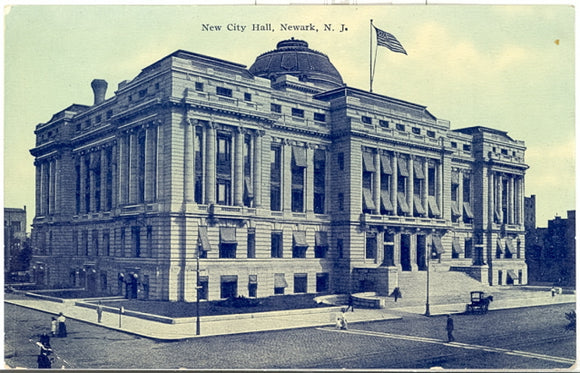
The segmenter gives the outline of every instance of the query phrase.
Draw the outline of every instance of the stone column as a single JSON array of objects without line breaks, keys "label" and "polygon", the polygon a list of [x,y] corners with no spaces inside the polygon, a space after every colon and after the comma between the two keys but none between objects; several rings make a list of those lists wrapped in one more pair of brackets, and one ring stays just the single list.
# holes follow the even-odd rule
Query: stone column
[{"label": "stone column", "polygon": [[102,148],[99,153],[100,159],[101,174],[100,176],[101,190],[100,211],[107,211],[107,172],[108,168],[113,166],[111,164],[107,164],[106,153],[105,148]]},{"label": "stone column", "polygon": [[254,140],[255,144],[254,149],[255,152],[253,165],[254,169],[254,176],[253,180],[254,190],[254,207],[261,207],[262,203],[262,157],[263,159],[262,150],[262,139],[265,131],[257,131]]},{"label": "stone column", "polygon": [[155,200],[155,193],[157,176],[156,171],[156,155],[157,151],[156,146],[156,133],[157,129],[155,125],[149,125],[146,127],[145,140],[145,174],[144,197],[144,202],[151,202]]},{"label": "stone column", "polygon": [[291,199],[292,191],[292,172],[291,168],[292,160],[292,146],[282,142],[281,155],[282,160],[281,164],[282,168],[281,190],[282,194],[281,198],[282,200],[282,209],[286,211],[291,211],[292,205],[292,197]]},{"label": "stone column", "polygon": [[193,203],[194,199],[194,177],[195,153],[194,144],[193,123],[189,120],[185,119],[184,124],[184,178],[183,183],[184,199],[183,203],[186,204]]},{"label": "stone column", "polygon": [[206,175],[206,204],[216,204],[216,124],[212,122],[208,124],[206,132],[206,165],[205,169]]},{"label": "stone column", "polygon": [[463,182],[464,182],[463,177],[463,172],[462,170],[458,170],[458,183],[459,181],[458,190],[458,194],[457,199],[458,207],[460,215],[460,219],[463,215],[463,205],[464,201],[463,194],[464,189]]},{"label": "stone column", "polygon": [[514,224],[515,216],[515,194],[514,175],[509,175],[508,188],[508,224]]},{"label": "stone column", "polygon": [[55,212],[55,191],[56,193],[55,184],[55,164],[56,160],[54,159],[49,161],[48,166],[49,179],[48,190],[48,214],[53,215]]},{"label": "stone column", "polygon": [[156,129],[157,133],[156,140],[156,151],[155,170],[156,180],[154,196],[153,197],[155,201],[160,201],[164,199],[163,196],[165,195],[164,190],[164,182],[163,184],[164,176],[164,153],[163,132],[164,128],[161,121],[158,121]]},{"label": "stone column", "polygon": [[414,178],[414,156],[409,154],[408,166],[407,164],[409,174],[407,182],[407,202],[409,209],[409,217],[414,215]]},{"label": "stone column", "polygon": [[436,187],[437,195],[437,202],[441,218],[444,216],[443,211],[444,211],[443,200],[443,169],[442,164],[440,161],[437,165],[437,170],[436,174],[437,183]]},{"label": "stone column", "polygon": [[92,151],[89,155],[89,175],[90,195],[89,212],[96,212],[96,178],[95,167],[97,162],[100,162],[100,158],[97,157],[97,152]]},{"label": "stone column", "polygon": [[498,175],[496,182],[497,184],[497,201],[496,199],[497,206],[497,210],[500,217],[500,224],[503,224],[503,197],[502,199],[503,193],[503,175]]},{"label": "stone column", "polygon": [[41,210],[42,200],[42,165],[43,164],[36,160],[35,159],[34,163],[36,175],[35,178],[35,200],[36,202],[35,207],[36,215],[41,216],[42,214]]},{"label": "stone column", "polygon": [[393,206],[393,215],[398,215],[398,207],[397,209],[398,203],[397,197],[398,191],[397,192],[398,182],[398,153],[394,151],[392,159],[392,166],[391,189],[391,202]]},{"label": "stone column", "polygon": [[306,154],[306,158],[307,166],[305,170],[304,169],[305,175],[304,190],[303,194],[304,212],[313,212],[314,198],[314,155],[315,149],[308,144],[305,150]]},{"label": "stone column", "polygon": [[243,151],[245,136],[245,130],[241,128],[237,128],[235,132],[235,140],[234,163],[234,175],[233,182],[234,192],[234,206],[243,206],[244,177],[243,172]]},{"label": "stone column", "polygon": [[429,215],[429,203],[428,199],[429,179],[429,171],[428,173],[429,167],[429,159],[425,158],[423,166],[424,178],[422,194],[421,200],[422,198],[423,207],[425,211],[425,216],[428,217]]},{"label": "stone column", "polygon": [[375,169],[374,178],[374,182],[373,186],[374,188],[373,195],[374,193],[375,214],[381,214],[381,165],[380,154],[377,148],[375,155],[374,156]]},{"label": "stone column", "polygon": [[129,175],[129,203],[133,204],[137,202],[138,188],[139,188],[138,181],[138,156],[139,158],[138,149],[138,135],[136,130],[132,130],[129,139],[129,165],[128,169]]},{"label": "stone column", "polygon": [[489,229],[491,229],[493,224],[494,218],[494,213],[496,208],[495,205],[495,197],[494,199],[495,191],[495,173],[488,168],[487,170],[488,178],[488,219]]},{"label": "stone column", "polygon": [[119,183],[119,177],[118,144],[116,141],[112,147],[111,154],[111,162],[110,167],[112,167],[112,177],[111,184],[112,191],[111,196],[112,200],[111,201],[111,205],[112,209],[116,208],[118,204],[118,188],[116,187]]}]

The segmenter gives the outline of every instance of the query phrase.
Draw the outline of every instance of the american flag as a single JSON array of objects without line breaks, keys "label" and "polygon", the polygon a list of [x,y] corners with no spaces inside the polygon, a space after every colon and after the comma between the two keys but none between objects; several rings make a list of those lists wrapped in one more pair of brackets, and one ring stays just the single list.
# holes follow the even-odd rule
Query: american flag
[{"label": "american flag", "polygon": [[386,47],[392,51],[398,53],[403,53],[407,55],[407,53],[404,48],[401,44],[396,38],[396,37],[389,33],[379,29],[375,27],[377,35],[377,45]]}]

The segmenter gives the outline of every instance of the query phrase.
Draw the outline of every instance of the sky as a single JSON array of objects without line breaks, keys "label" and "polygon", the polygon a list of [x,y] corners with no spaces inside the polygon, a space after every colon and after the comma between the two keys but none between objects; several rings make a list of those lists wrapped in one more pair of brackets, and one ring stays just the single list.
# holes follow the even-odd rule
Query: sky
[{"label": "sky", "polygon": [[[575,66],[574,9],[568,5],[501,6],[497,5],[412,5],[268,6],[120,5],[15,5],[4,8],[4,207],[27,207],[29,224],[34,216],[35,171],[29,150],[34,147],[36,124],[47,122],[53,114],[74,103],[92,105],[94,97],[89,83],[96,78],[108,80],[107,98],[112,97],[120,82],[135,78],[142,69],[177,50],[181,49],[251,66],[258,55],[275,48],[278,41],[293,37],[307,41],[310,47],[328,55],[348,86],[369,90],[370,18],[375,26],[396,36],[409,55],[394,53],[385,48],[378,48],[373,92],[424,105],[437,118],[449,120],[453,129],[479,125],[506,131],[511,138],[526,141],[526,196],[537,195],[537,226],[546,226],[549,219],[575,209]],[[282,31],[279,25],[284,23],[294,25],[313,24],[319,31]],[[271,23],[275,32],[250,31],[254,23]],[[204,31],[204,25],[222,25],[221,31]],[[331,24],[335,31],[324,31],[324,24]],[[343,24],[348,30],[340,33]]]}]

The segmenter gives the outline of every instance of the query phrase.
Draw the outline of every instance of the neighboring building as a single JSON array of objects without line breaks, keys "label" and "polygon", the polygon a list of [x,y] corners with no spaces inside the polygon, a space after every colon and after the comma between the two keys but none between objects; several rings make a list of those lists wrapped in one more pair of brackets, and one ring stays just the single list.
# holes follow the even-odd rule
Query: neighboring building
[{"label": "neighboring building", "polygon": [[437,118],[420,105],[346,86],[327,56],[309,48],[306,42],[292,39],[279,42],[276,49],[260,55],[251,67],[180,50],[147,67],[133,80],[120,83],[113,97],[105,100],[106,81],[93,80],[95,99],[93,106],[73,104],[36,127],[36,147],[31,150],[36,166],[36,215],[32,229],[40,278],[45,285],[85,286],[91,291],[174,301],[223,298],[234,295],[261,297],[279,294],[373,291],[387,295],[397,284],[400,271],[425,271],[427,257],[438,271],[462,271],[486,284],[526,284],[527,278],[524,250],[524,203],[525,145],[502,131],[479,126],[450,131],[450,122]]},{"label": "neighboring building", "polygon": [[6,275],[17,270],[25,270],[19,264],[19,257],[21,250],[25,247],[27,239],[26,206],[23,208],[4,208],[4,272]]},{"label": "neighboring building", "polygon": [[560,285],[574,285],[576,280],[575,269],[575,210],[567,211],[567,219],[557,216],[552,220],[548,220],[548,228],[540,228],[530,229],[526,236],[526,258],[529,268],[530,281],[539,282],[549,282]]}]

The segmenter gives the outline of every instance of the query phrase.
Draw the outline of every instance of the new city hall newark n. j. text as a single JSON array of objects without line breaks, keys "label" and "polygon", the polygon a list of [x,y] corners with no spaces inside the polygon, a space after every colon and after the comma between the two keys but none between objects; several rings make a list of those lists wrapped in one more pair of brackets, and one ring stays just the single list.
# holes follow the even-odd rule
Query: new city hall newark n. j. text
[{"label": "new city hall newark n. j. text", "polygon": [[215,300],[232,296],[265,297],[277,294],[374,292],[387,296],[406,276],[431,270],[473,278],[487,285],[527,284],[527,270],[524,254],[524,142],[511,139],[506,132],[481,126],[451,130],[449,121],[437,119],[424,106],[346,86],[326,54],[310,49],[305,41],[291,39],[279,42],[275,50],[259,55],[251,67],[181,50],[174,52],[142,70],[134,80],[121,82],[113,97],[106,99],[107,82],[93,80],[94,105],[73,104],[36,127],[36,146],[31,151],[36,165],[36,212],[32,233],[35,250],[33,265],[35,282],[50,287],[83,287],[94,293],[173,301]]}]

